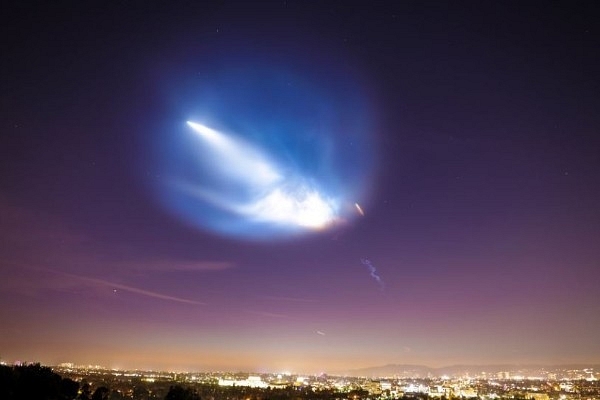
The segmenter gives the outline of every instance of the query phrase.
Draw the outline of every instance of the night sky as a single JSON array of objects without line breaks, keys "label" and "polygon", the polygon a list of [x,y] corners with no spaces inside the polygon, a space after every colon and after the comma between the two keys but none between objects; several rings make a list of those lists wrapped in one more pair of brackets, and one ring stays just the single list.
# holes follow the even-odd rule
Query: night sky
[{"label": "night sky", "polygon": [[[600,10],[594,2],[429,2],[397,2],[375,5],[370,2],[169,2],[159,5],[142,2],[17,3],[1,7],[0,142],[0,358],[4,361],[71,362],[121,368],[329,372],[394,363],[421,364],[434,367],[455,364],[600,362]],[[234,150],[220,152],[185,122],[191,121],[233,142]],[[306,223],[307,194],[313,194],[319,214]]]}]

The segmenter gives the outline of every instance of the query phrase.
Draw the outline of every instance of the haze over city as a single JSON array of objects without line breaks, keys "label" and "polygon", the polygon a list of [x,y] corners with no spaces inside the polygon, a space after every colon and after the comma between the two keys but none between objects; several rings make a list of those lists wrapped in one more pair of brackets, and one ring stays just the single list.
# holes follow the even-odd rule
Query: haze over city
[{"label": "haze over city", "polygon": [[0,127],[0,361],[38,361],[49,366],[67,362],[125,369],[328,373],[392,364],[414,364],[439,367],[457,364],[600,364],[600,156],[599,10],[595,2],[446,2],[388,2],[212,1],[108,4],[15,2],[3,8]]}]

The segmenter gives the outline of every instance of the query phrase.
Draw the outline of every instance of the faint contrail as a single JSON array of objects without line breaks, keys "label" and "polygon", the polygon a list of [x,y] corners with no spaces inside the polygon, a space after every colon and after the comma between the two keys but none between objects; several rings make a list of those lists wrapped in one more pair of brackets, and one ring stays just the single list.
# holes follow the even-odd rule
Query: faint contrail
[{"label": "faint contrail", "polygon": [[379,285],[381,291],[384,291],[385,287],[385,285],[383,281],[379,275],[378,275],[375,267],[374,267],[369,259],[361,259],[361,263],[367,267],[369,269],[371,277],[375,279]]},{"label": "faint contrail", "polygon": [[92,286],[101,287],[108,287],[113,289],[118,289],[141,295],[164,300],[190,304],[199,305],[206,305],[206,303],[188,299],[168,295],[139,288],[108,281],[101,279],[77,275],[61,271],[50,269],[45,269],[45,270],[68,277],[72,279]]}]

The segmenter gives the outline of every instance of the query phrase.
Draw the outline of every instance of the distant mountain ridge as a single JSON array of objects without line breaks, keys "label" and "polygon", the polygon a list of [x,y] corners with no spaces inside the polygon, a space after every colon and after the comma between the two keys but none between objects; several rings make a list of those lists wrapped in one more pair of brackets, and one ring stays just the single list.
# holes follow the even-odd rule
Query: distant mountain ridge
[{"label": "distant mountain ridge", "polygon": [[389,377],[393,376],[404,377],[419,377],[424,378],[429,376],[433,377],[446,375],[451,376],[464,375],[466,374],[475,376],[483,373],[490,374],[496,374],[500,372],[507,372],[514,374],[534,376],[542,371],[550,373],[569,370],[574,370],[593,369],[596,373],[600,372],[600,364],[563,364],[555,365],[533,364],[501,364],[479,365],[453,365],[436,368],[421,365],[407,364],[387,364],[387,365],[341,371],[337,372],[338,375],[376,377]]}]

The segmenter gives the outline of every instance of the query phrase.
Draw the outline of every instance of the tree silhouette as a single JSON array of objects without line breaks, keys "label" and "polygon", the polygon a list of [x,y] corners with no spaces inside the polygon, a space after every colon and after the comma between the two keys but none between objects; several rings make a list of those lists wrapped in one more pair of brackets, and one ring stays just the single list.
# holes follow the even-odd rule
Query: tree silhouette
[{"label": "tree silhouette", "polygon": [[43,367],[38,364],[31,364],[33,365],[8,367],[9,366],[0,366],[0,399],[5,400],[18,400],[25,399],[48,400],[72,400],[76,397],[79,386],[78,383],[68,379],[64,379],[47,367]]},{"label": "tree silhouette", "polygon": [[94,392],[91,398],[91,400],[108,400],[108,397],[110,392],[108,388],[104,386],[99,386]]},{"label": "tree silhouette", "polygon": [[141,384],[137,384],[133,389],[133,399],[136,400],[148,400],[149,398],[150,393],[148,389],[148,388]]},{"label": "tree silhouette", "polygon": [[110,393],[108,399],[111,400],[123,400],[124,398],[124,396],[118,390],[114,390],[114,388]]},{"label": "tree silhouette", "polygon": [[81,391],[78,397],[77,396],[77,400],[90,400],[91,396],[91,387],[89,383],[84,379],[82,382],[81,387]]},{"label": "tree silhouette", "polygon": [[175,386],[171,386],[164,400],[201,400],[200,396],[189,388],[184,388],[181,386],[177,385]]}]

